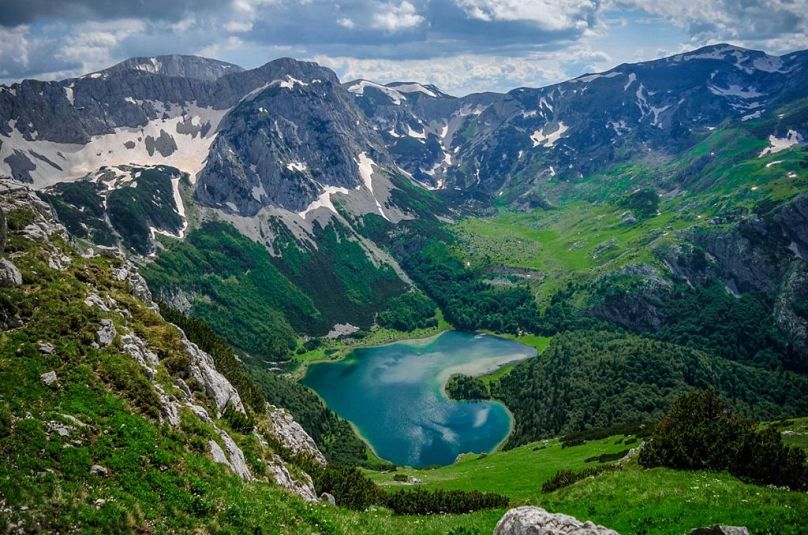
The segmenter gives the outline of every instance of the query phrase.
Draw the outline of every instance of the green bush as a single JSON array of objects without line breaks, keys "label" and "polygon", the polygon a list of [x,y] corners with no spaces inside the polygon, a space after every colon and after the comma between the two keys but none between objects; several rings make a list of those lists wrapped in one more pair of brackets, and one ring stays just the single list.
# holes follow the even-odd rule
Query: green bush
[{"label": "green bush", "polygon": [[419,515],[432,514],[461,514],[486,509],[506,508],[510,502],[507,497],[493,493],[485,493],[478,491],[448,490],[440,489],[427,490],[418,488],[413,490],[404,490],[388,494],[383,504],[398,514],[415,514]]},{"label": "green bush", "polygon": [[601,466],[589,467],[577,472],[569,470],[561,470],[557,472],[548,480],[543,484],[541,489],[543,493],[549,493],[561,488],[567,487],[580,480],[596,476],[604,472],[614,470],[615,465],[605,465]]},{"label": "green bush", "polygon": [[729,408],[713,390],[690,392],[677,400],[656,427],[651,439],[641,453],[639,459],[641,465],[647,467],[663,466],[682,469],[704,469],[725,470],[737,476],[766,484],[784,485],[794,489],[808,489],[808,471],[805,454],[802,450],[785,446],[778,431],[774,429],[758,431],[757,426]]}]

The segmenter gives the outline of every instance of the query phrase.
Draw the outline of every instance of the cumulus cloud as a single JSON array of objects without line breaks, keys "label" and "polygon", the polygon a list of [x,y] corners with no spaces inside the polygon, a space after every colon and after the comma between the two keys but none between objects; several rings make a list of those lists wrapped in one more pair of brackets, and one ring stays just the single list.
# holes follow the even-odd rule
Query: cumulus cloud
[{"label": "cumulus cloud", "polygon": [[697,2],[673,2],[669,0],[612,0],[611,7],[636,9],[649,14],[661,16],[669,22],[683,29],[696,41],[723,41],[732,40],[743,43],[772,42],[794,43],[798,46],[804,47],[808,45],[808,0],[777,0],[755,1],[719,0],[704,0]]},{"label": "cumulus cloud", "polygon": [[28,2],[8,2],[0,12],[0,81],[10,82],[26,77],[56,79],[97,70],[132,56],[178,53],[206,55],[253,68],[280,55],[317,59],[336,68],[341,75],[394,80],[404,78],[433,82],[455,93],[554,82],[566,77],[611,67],[616,63],[656,58],[659,50],[672,52],[721,41],[783,53],[808,47],[808,0],[704,0],[700,2],[674,2],[670,0],[340,0],[201,0],[114,2],[107,0],[32,0]]},{"label": "cumulus cloud", "polygon": [[414,5],[407,1],[403,1],[398,4],[392,3],[383,5],[372,17],[372,27],[391,32],[395,32],[404,29],[408,29],[419,26],[424,20],[423,16],[419,15]]},{"label": "cumulus cloud", "polygon": [[598,8],[598,2],[591,0],[571,0],[565,1],[541,0],[458,0],[458,5],[471,17],[488,22],[497,20],[502,21],[529,21],[548,30],[559,30],[584,27],[588,26],[592,17]]}]

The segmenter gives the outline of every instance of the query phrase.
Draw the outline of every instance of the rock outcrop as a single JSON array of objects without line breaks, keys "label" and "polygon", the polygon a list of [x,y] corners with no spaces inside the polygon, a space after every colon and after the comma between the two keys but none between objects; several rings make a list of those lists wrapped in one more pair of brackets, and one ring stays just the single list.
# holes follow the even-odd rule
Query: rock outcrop
[{"label": "rock outcrop", "polygon": [[321,465],[326,465],[326,460],[314,441],[286,409],[268,405],[267,414],[268,415],[267,424],[263,430],[295,454],[302,454],[310,457]]},{"label": "rock outcrop", "polygon": [[568,515],[547,512],[546,510],[532,506],[525,506],[508,510],[497,524],[494,531],[494,535],[619,535],[616,531],[588,522],[582,522]]},{"label": "rock outcrop", "polygon": [[7,259],[1,257],[0,262],[0,286],[16,286],[22,284],[22,276],[19,270],[14,263]]},{"label": "rock outcrop", "polygon": [[[248,464],[243,451],[232,435],[218,422],[227,409],[246,414],[245,408],[238,391],[217,368],[213,357],[189,340],[183,331],[177,328],[180,343],[169,348],[151,347],[155,340],[140,330],[133,320],[137,315],[143,315],[142,306],[158,310],[145,283],[134,265],[127,260],[117,248],[98,247],[87,256],[99,255],[111,259],[110,275],[115,284],[101,283],[90,277],[79,279],[86,287],[81,303],[101,316],[96,327],[96,347],[105,347],[107,351],[123,353],[138,364],[149,381],[159,404],[159,419],[170,426],[179,427],[184,412],[189,412],[215,433],[208,444],[212,460],[226,466],[232,473],[245,480],[271,481],[306,500],[314,501],[318,499],[311,477],[299,468],[288,464],[278,453],[307,454],[317,462],[325,463],[325,459],[312,439],[286,411],[272,407],[258,417],[262,431],[255,431],[262,448],[257,453],[263,457],[266,469],[255,474]],[[51,209],[25,186],[17,184],[11,191],[8,187],[9,182],[0,182],[4,195],[0,197],[0,208],[24,209],[32,214],[34,221],[16,233],[36,242],[36,251],[55,256],[74,254],[64,240],[64,227],[55,222]],[[163,368],[164,350],[183,352],[185,358],[177,359],[187,367],[177,372]],[[48,428],[53,433],[68,437],[81,422],[66,415],[69,425],[54,421]],[[59,388],[61,380],[54,369],[41,375],[39,380],[52,388]],[[112,293],[121,289],[117,282],[126,282],[130,294],[141,301],[134,309],[131,300]],[[58,347],[46,340],[39,340],[36,347],[42,355],[54,355]],[[102,476],[107,474],[107,468],[94,466],[92,472]],[[166,382],[165,371],[172,375],[173,384]],[[62,238],[57,242],[51,239],[56,233]],[[271,446],[262,433],[274,440]]]}]

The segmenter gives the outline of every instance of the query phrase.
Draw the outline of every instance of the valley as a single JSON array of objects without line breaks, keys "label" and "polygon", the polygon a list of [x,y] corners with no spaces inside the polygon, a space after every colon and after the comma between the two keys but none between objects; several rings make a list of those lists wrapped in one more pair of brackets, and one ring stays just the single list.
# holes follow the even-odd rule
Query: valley
[{"label": "valley", "polygon": [[545,86],[454,97],[429,84],[342,79],[319,63],[282,58],[251,69],[191,56],[140,57],[75,79],[0,85],[0,276],[0,450],[7,461],[0,470],[0,530],[321,533],[490,533],[507,509],[530,504],[627,533],[679,533],[716,523],[747,526],[752,533],[803,533],[808,512],[805,416],[808,404],[808,51],[776,56],[728,45],[711,46]]}]

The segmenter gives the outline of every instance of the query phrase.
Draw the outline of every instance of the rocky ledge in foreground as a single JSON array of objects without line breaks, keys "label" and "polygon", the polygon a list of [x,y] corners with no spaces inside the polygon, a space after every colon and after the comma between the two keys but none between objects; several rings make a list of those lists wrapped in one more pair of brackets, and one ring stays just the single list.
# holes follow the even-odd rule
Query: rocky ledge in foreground
[{"label": "rocky ledge in foreground", "polygon": [[[582,522],[573,517],[558,513],[551,513],[543,509],[532,506],[525,506],[508,510],[497,524],[494,531],[494,535],[619,535],[617,532],[606,527],[594,524],[590,521]],[[691,531],[686,535],[750,535],[746,527],[715,525],[710,527],[698,528]]]},{"label": "rocky ledge in foreground", "polygon": [[525,506],[512,509],[506,512],[497,524],[494,531],[494,535],[619,535],[617,532],[602,526],[596,525],[591,522],[582,522],[570,516],[557,513],[551,513],[541,508],[530,506]]}]

